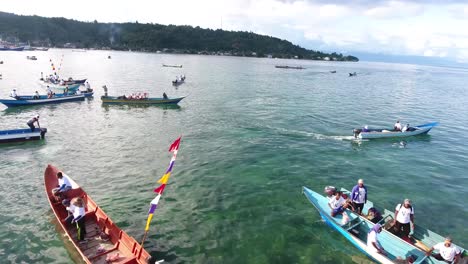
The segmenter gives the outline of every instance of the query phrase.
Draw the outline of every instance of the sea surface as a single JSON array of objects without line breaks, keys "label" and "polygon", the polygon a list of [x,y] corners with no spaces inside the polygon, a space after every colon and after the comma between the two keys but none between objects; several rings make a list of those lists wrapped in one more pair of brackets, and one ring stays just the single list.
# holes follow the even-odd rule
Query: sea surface
[{"label": "sea surface", "polygon": [[[106,51],[75,52],[71,50],[52,49],[46,52],[0,52],[0,66],[0,98],[7,98],[11,89],[16,88],[19,94],[31,94],[35,91],[46,92],[38,83],[40,72],[51,73],[53,64],[62,77],[87,78],[96,92],[94,99],[78,102],[10,109],[0,106],[0,130],[22,128],[33,115],[40,114],[40,125],[48,129],[45,141],[2,145],[0,151],[0,263],[73,263],[72,254],[64,246],[44,191],[43,174],[47,164],[53,164],[75,179],[114,221],[117,225],[139,241],[143,236],[149,204],[155,195],[156,182],[164,173],[172,156],[167,149],[177,137],[182,136],[179,153],[168,185],[156,211],[145,246],[155,260],[163,259],[170,263],[371,263],[364,254],[323,222],[315,209],[300,192],[303,185],[321,193],[327,184],[351,189],[361,177],[368,187],[369,199],[380,206],[391,210],[406,198],[411,198],[415,211],[415,223],[444,235],[451,235],[457,244],[468,248],[468,126],[468,70],[404,64],[329,62],[209,56],[175,55]],[[366,125],[373,127],[392,127],[396,119],[415,125],[436,121],[441,123],[427,135],[410,138],[358,142],[352,139],[352,129]],[[149,91],[150,96],[160,97],[165,91],[169,97],[187,96],[176,108],[106,105],[101,104],[102,85],[107,85],[110,96]],[[176,88],[170,83],[179,73],[187,76],[186,83]],[[276,69],[274,65],[301,65],[305,70]],[[182,69],[160,67],[164,64],[183,64]],[[37,55],[38,61],[26,60],[27,55]],[[357,72],[357,77],[348,77],[348,72]]]}]

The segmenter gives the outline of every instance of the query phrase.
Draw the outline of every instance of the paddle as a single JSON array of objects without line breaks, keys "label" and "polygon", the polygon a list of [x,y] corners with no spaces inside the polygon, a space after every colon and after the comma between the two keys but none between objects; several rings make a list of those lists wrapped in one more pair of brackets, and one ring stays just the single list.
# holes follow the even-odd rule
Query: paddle
[{"label": "paddle", "polygon": [[414,244],[417,247],[426,252],[428,252],[430,251],[430,247],[429,247],[419,240],[414,237],[414,227],[415,226],[411,225],[411,228],[409,236],[411,238],[415,241]]}]

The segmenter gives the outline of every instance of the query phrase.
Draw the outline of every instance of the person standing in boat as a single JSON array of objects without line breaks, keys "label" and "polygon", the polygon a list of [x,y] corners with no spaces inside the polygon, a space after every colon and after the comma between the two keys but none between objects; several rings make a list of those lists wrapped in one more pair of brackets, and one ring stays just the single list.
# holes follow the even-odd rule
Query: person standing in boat
[{"label": "person standing in boat", "polygon": [[163,93],[163,97],[164,99],[168,99],[168,97],[166,93],[164,91]]},{"label": "person standing in boat", "polygon": [[401,124],[399,120],[397,120],[397,121],[394,125],[394,131],[401,131],[402,129]]},{"label": "person standing in boat", "polygon": [[108,89],[106,85],[105,84],[102,88],[104,89],[104,96],[107,97],[108,95]]},{"label": "person standing in boat", "polygon": [[40,99],[40,95],[39,95],[38,91],[35,91],[35,93],[33,97],[33,99]]},{"label": "person standing in boat", "polygon": [[16,92],[16,89],[13,89],[10,93],[10,97],[17,99],[19,99],[19,97]]},{"label": "person standing in boat", "polygon": [[71,222],[74,218],[73,214],[75,209],[75,207],[71,202],[69,199],[65,199],[62,201],[62,205],[66,208],[68,214],[67,219],[66,217],[64,221],[67,225],[71,225]]},{"label": "person standing in boat", "polygon": [[64,90],[64,96],[68,95],[69,89],[68,85],[67,85]]},{"label": "person standing in boat", "polygon": [[353,206],[358,214],[362,215],[362,213],[364,205],[367,201],[367,189],[364,183],[363,179],[359,179],[357,185],[353,187],[352,191],[351,192],[351,198]]},{"label": "person standing in boat", "polygon": [[368,234],[367,237],[367,246],[369,251],[376,252],[381,254],[385,256],[388,254],[386,252],[379,242],[378,237],[379,234],[382,230],[382,226],[379,224],[375,224],[371,229]]},{"label": "person standing in boat", "polygon": [[414,230],[414,209],[411,204],[411,202],[409,199],[405,199],[403,204],[398,204],[395,209],[394,232],[397,235],[403,238],[404,239],[408,239],[409,234],[412,227]]},{"label": "person standing in boat", "polygon": [[87,93],[92,92],[91,86],[90,85],[88,81],[86,81],[85,88],[86,88],[86,92],[89,92]]},{"label": "person standing in boat", "polygon": [[[446,237],[444,242],[439,243],[433,246],[430,250],[426,252],[426,255],[429,256],[431,255],[438,260],[447,262],[448,263],[458,263],[459,257],[460,259],[461,252],[459,248],[452,244],[452,240],[450,237]],[[437,250],[440,252],[436,254],[432,254],[433,250]]]},{"label": "person standing in boat", "polygon": [[27,124],[30,128],[33,133],[35,129],[34,123],[38,122],[37,123],[39,129],[40,128],[39,119],[39,115],[37,115],[35,116],[28,121]]},{"label": "person standing in boat", "polygon": [[64,198],[64,193],[72,189],[72,186],[70,181],[68,177],[61,172],[59,172],[56,174],[58,181],[58,186],[52,190],[53,195],[61,199]]},{"label": "person standing in boat", "polygon": [[72,199],[72,202],[71,202],[74,206],[73,217],[75,217],[71,220],[71,224],[76,223],[77,229],[77,240],[81,243],[85,243],[86,228],[85,227],[85,208],[83,199],[79,197]]},{"label": "person standing in boat", "polygon": [[53,93],[50,87],[48,85],[47,88],[47,98],[52,98],[53,94]]}]

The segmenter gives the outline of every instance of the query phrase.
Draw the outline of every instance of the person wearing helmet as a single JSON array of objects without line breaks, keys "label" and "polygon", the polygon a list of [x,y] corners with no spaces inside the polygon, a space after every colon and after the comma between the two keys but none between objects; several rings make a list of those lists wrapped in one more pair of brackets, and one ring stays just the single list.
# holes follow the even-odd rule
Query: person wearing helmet
[{"label": "person wearing helmet", "polygon": [[35,116],[28,121],[27,124],[31,129],[32,133],[35,129],[34,123],[38,122],[37,123],[39,129],[40,128],[39,119],[39,115],[37,115]]}]

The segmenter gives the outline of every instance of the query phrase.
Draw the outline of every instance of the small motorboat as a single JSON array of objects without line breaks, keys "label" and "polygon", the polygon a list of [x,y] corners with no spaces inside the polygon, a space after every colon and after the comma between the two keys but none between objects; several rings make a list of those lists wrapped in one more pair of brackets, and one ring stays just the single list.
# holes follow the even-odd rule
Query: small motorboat
[{"label": "small motorboat", "polygon": [[357,128],[353,130],[354,138],[365,139],[387,138],[398,137],[405,137],[426,134],[434,127],[438,125],[438,122],[432,122],[434,123],[429,123],[412,127],[409,127],[407,131],[403,132],[399,131],[396,131],[392,129],[380,129],[382,128],[373,129]]},{"label": "small motorboat", "polygon": [[355,72],[351,73],[349,73],[349,77],[352,77],[357,76],[357,73]]},{"label": "small motorboat", "polygon": [[84,94],[80,94],[78,95],[57,95],[51,98],[43,98],[43,97],[39,99],[27,99],[31,97],[26,97],[24,100],[20,95],[19,99],[0,99],[0,102],[8,107],[13,107],[22,106],[33,105],[46,104],[59,103],[75,101],[82,101],[86,98]]},{"label": "small motorboat", "polygon": [[27,59],[30,60],[37,60],[37,57],[35,56],[27,56]]},{"label": "small motorboat", "polygon": [[185,82],[185,77],[186,79],[185,75],[180,75],[182,76],[178,77],[173,81],[172,80],[172,84],[176,86],[181,84]]},{"label": "small motorboat", "polygon": [[111,263],[144,264],[149,263],[151,256],[138,242],[115,224],[110,218],[96,203],[71,177],[67,176],[73,188],[64,194],[66,199],[80,198],[84,200],[86,213],[85,216],[86,238],[85,243],[80,243],[77,239],[77,233],[76,226],[67,224],[65,221],[68,215],[65,206],[52,194],[52,189],[57,187],[58,183],[57,174],[60,171],[55,167],[49,164],[44,173],[44,179],[45,191],[51,208],[58,222],[59,227],[66,235],[73,245],[75,250],[80,254],[82,258],[74,261],[81,261],[81,259],[86,263]]},{"label": "small motorboat", "polygon": [[276,65],[275,68],[288,69],[305,69],[304,67],[300,66],[296,66],[280,65]]},{"label": "small motorboat", "polygon": [[44,139],[45,135],[47,131],[47,128],[35,128],[33,132],[29,127],[28,129],[24,129],[4,130],[0,131],[0,143],[18,142],[22,141],[37,140]]},{"label": "small motorboat", "polygon": [[181,68],[184,66],[182,65],[172,65],[162,64],[162,67],[168,67]]}]

